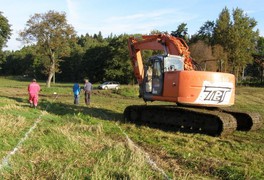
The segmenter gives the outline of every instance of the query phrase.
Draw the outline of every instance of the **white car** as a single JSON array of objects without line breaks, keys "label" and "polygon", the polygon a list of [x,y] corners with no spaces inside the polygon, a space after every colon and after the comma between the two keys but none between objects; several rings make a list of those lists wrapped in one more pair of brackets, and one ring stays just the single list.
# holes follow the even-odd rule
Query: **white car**
[{"label": "white car", "polygon": [[106,82],[102,83],[104,84],[100,84],[98,88],[101,89],[107,90],[108,89],[114,89],[118,90],[120,88],[120,84],[118,82],[112,81],[108,81]]}]

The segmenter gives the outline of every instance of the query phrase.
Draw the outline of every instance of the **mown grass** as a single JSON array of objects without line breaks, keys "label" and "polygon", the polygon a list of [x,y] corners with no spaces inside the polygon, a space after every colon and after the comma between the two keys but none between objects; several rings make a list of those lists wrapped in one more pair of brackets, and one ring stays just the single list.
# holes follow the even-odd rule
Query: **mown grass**
[{"label": "mown grass", "polygon": [[[136,104],[145,104],[142,100],[137,97],[137,87],[123,86],[119,91],[107,91],[94,89],[91,106],[84,106],[83,94],[81,97],[79,106],[73,105],[73,97],[71,91],[72,83],[54,85],[50,88],[45,88],[44,82],[40,82],[42,89],[38,109],[33,109],[28,106],[26,89],[28,82],[21,78],[8,77],[10,78],[0,78],[0,160],[1,165],[0,174],[1,179],[163,179],[167,177],[155,168],[154,165],[149,164],[148,156],[172,179],[264,179],[264,156],[264,128],[254,132],[243,132],[237,131],[232,135],[220,138],[199,134],[194,134],[166,131],[145,126],[140,126],[122,121],[122,113],[126,106]],[[264,100],[263,88],[237,87],[236,105],[231,108],[246,111],[257,111],[264,117],[263,99]],[[37,120],[39,121],[35,128],[12,156],[10,154]],[[8,164],[4,163],[5,158],[9,155]],[[128,140],[124,132],[128,135],[132,142]]]}]

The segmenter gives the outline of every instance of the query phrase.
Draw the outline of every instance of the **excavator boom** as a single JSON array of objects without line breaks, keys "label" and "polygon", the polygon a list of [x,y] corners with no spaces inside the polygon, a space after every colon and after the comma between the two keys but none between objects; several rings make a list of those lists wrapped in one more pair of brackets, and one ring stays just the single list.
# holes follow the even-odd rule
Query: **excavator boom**
[{"label": "excavator boom", "polygon": [[192,59],[191,61],[190,55],[189,48],[185,42],[185,41],[179,38],[175,38],[175,37],[163,34],[156,34],[158,35],[154,35],[142,36],[142,39],[138,39],[131,36],[128,40],[128,46],[133,67],[135,76],[137,79],[139,84],[141,84],[143,80],[144,73],[143,66],[142,54],[142,50],[160,50],[165,52],[165,54],[178,55],[179,55],[183,56],[185,60],[184,62],[184,66],[185,70],[193,70]]}]

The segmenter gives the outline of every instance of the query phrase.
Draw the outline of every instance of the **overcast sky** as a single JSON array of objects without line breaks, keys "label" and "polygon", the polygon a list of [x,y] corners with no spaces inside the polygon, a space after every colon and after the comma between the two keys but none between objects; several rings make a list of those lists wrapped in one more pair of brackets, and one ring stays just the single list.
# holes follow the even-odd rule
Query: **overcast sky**
[{"label": "overcast sky", "polygon": [[89,33],[88,34],[92,35],[101,31],[104,38],[111,34],[117,35],[125,33],[130,34],[138,33],[147,34],[152,30],[166,31],[168,32],[175,31],[180,23],[187,23],[188,33],[192,35],[197,32],[200,28],[207,20],[214,21],[218,18],[221,11],[226,7],[232,12],[233,9],[238,8],[242,9],[250,17],[255,19],[258,23],[257,27],[260,31],[260,35],[264,36],[264,0],[176,0],[91,0],[0,0],[1,7],[0,10],[12,26],[12,36],[5,49],[12,50],[17,50],[23,47],[23,44],[15,39],[18,37],[18,32],[24,29],[27,20],[36,13],[45,13],[50,10],[54,10],[60,12],[66,12],[68,23],[74,27],[78,35]]}]

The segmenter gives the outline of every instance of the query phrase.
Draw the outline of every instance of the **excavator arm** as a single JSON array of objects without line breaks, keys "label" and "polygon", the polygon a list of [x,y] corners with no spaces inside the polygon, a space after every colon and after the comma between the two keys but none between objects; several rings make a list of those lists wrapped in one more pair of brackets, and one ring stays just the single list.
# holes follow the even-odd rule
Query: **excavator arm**
[{"label": "excavator arm", "polygon": [[134,71],[135,76],[137,79],[139,84],[141,84],[143,80],[144,76],[144,69],[142,57],[142,50],[159,50],[164,51],[165,54],[176,55],[185,57],[184,58],[184,69],[187,70],[193,70],[192,60],[190,56],[189,48],[183,39],[179,38],[166,34],[157,34],[155,35],[150,35],[142,36],[142,39],[138,39],[134,37],[130,37],[128,40],[128,47],[130,54]]}]

